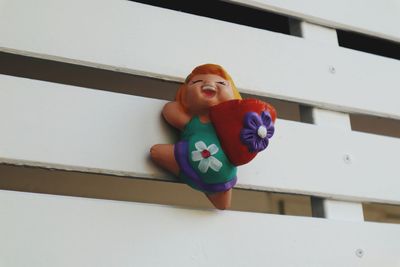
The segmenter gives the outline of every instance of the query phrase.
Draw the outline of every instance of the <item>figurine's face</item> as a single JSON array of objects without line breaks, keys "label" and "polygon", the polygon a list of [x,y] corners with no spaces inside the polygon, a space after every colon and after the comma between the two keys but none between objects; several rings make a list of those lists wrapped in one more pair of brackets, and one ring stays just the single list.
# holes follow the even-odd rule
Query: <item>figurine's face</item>
[{"label": "figurine's face", "polygon": [[189,81],[187,86],[186,103],[188,107],[190,113],[200,115],[208,112],[208,109],[213,106],[226,101],[234,99],[233,91],[229,82],[223,78],[217,75],[211,74],[199,74],[192,77]]}]

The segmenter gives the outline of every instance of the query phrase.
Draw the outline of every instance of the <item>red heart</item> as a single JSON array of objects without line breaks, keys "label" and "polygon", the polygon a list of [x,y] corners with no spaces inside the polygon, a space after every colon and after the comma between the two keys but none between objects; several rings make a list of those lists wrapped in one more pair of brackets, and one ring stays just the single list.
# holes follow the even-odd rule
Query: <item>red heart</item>
[{"label": "red heart", "polygon": [[241,142],[240,132],[243,127],[244,119],[245,115],[249,112],[255,112],[260,115],[263,111],[267,110],[270,114],[274,122],[276,118],[276,112],[273,106],[257,99],[246,99],[242,100],[232,100],[224,102],[210,108],[210,119],[213,124],[221,144],[223,150],[233,165],[237,166],[245,164],[252,160],[257,154],[257,152],[250,152],[247,146]]}]

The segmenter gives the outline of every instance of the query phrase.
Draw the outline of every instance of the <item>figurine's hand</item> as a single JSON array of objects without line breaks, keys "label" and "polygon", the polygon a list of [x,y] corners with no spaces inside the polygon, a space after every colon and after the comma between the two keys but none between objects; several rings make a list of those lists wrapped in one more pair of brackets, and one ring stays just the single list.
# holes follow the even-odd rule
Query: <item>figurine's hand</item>
[{"label": "figurine's hand", "polygon": [[185,126],[190,120],[191,119],[190,115],[186,113],[181,105],[177,102],[169,102],[164,106],[163,111],[162,113],[167,122],[173,126],[181,130],[183,130]]}]

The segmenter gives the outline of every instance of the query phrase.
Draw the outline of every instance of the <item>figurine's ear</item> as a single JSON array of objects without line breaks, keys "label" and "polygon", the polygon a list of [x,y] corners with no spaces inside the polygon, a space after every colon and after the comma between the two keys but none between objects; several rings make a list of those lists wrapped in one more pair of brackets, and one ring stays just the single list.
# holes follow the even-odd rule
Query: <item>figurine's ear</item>
[{"label": "figurine's ear", "polygon": [[178,102],[182,107],[185,112],[188,112],[188,109],[186,101],[186,96],[187,86],[186,82],[179,87],[175,97],[176,102]]}]

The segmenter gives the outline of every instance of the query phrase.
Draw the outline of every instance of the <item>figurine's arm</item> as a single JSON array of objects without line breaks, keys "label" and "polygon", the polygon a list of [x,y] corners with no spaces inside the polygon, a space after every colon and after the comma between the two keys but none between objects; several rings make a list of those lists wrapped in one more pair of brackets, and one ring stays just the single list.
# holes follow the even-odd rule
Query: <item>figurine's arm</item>
[{"label": "figurine's arm", "polygon": [[185,112],[182,107],[178,102],[169,102],[164,106],[163,111],[162,113],[167,122],[173,126],[181,130],[183,130],[185,126],[190,120],[191,119],[190,115]]}]

